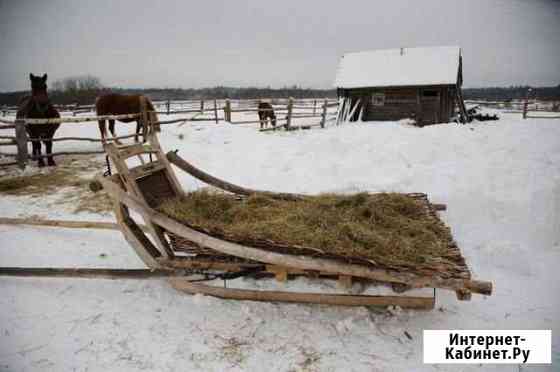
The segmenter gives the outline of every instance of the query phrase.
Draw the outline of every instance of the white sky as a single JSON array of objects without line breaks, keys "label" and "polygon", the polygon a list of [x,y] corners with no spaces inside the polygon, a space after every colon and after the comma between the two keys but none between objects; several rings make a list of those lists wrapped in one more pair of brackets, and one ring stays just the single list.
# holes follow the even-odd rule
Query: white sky
[{"label": "white sky", "polygon": [[306,87],[331,88],[339,58],[344,52],[372,49],[440,45],[460,45],[463,49],[465,87],[519,85],[555,85],[560,83],[560,2],[555,0],[480,0],[298,1],[294,0],[180,1],[128,0],[22,1],[0,0],[0,91],[29,89],[28,74],[48,72],[50,81],[72,75],[91,74],[98,76],[105,85],[128,87],[171,87],[194,88],[220,85],[274,87],[297,85]]}]

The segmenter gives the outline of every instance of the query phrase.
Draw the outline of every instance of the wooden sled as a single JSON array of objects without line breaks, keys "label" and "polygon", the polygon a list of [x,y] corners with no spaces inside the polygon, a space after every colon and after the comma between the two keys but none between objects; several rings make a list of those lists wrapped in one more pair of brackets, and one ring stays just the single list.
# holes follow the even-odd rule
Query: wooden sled
[{"label": "wooden sled", "polygon": [[[390,296],[377,296],[245,290],[211,286],[191,282],[186,278],[176,277],[169,279],[174,288],[189,293],[200,293],[222,298],[267,301],[298,302],[353,306],[376,305],[380,306],[397,305],[404,308],[431,309],[435,303],[435,288],[448,289],[456,292],[459,300],[469,300],[472,293],[491,295],[493,285],[489,282],[473,280],[456,243],[450,244],[447,260],[453,263],[453,270],[441,273],[436,270],[428,274],[375,266],[371,263],[328,256],[303,254],[293,249],[280,250],[245,245],[219,238],[179,223],[156,210],[163,200],[184,194],[171,164],[204,182],[221,190],[240,195],[262,193],[274,198],[297,200],[301,195],[252,190],[241,187],[216,178],[191,165],[174,152],[163,153],[155,133],[151,133],[147,143],[121,147],[111,143],[104,146],[107,153],[117,173],[107,177],[97,175],[96,179],[113,200],[118,225],[124,236],[140,258],[152,270],[190,270],[194,273],[237,276],[250,275],[258,278],[273,277],[282,282],[293,276],[337,279],[341,287],[348,288],[355,281],[389,285],[398,293],[415,288],[434,288],[434,297]],[[423,202],[427,212],[440,223],[435,210],[445,206],[431,204],[425,194],[407,194],[412,197]],[[128,167],[127,159],[141,157],[141,165]],[[145,228],[140,228],[141,220]]]}]

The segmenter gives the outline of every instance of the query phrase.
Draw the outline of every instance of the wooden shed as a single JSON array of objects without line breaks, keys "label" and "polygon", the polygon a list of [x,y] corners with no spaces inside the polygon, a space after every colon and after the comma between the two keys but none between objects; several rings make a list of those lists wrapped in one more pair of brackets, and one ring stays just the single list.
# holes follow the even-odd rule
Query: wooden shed
[{"label": "wooden shed", "polygon": [[339,100],[339,114],[338,121],[350,120],[377,121],[398,120],[411,117],[420,126],[451,121],[458,111],[461,120],[467,119],[461,92],[462,80],[462,60],[460,47],[454,46],[406,48],[365,51],[345,54],[339,63],[335,83]]}]

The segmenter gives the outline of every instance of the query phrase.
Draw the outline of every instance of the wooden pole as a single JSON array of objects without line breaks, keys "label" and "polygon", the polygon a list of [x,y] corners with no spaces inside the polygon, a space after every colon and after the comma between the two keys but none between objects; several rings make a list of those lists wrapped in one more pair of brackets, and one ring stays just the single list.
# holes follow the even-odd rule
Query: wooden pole
[{"label": "wooden pole", "polygon": [[255,190],[232,184],[226,181],[222,180],[207,173],[191,164],[174,152],[170,151],[165,155],[169,162],[197,179],[223,190],[242,195],[249,195],[257,193],[265,195],[275,199],[286,200],[302,200],[303,195],[284,193],[278,193],[260,190]]},{"label": "wooden pole", "polygon": [[328,102],[326,98],[324,101],[322,114],[321,121],[321,128],[324,128],[326,124],[327,110]]},{"label": "wooden pole", "polygon": [[387,296],[380,296],[358,295],[291,292],[253,290],[230,288],[224,288],[196,283],[190,282],[181,278],[170,278],[169,281],[175,289],[191,294],[204,294],[219,298],[228,299],[257,301],[276,302],[310,303],[330,305],[347,306],[382,306],[397,305],[403,308],[420,309],[428,310],[433,308],[435,304],[435,297]]},{"label": "wooden pole", "polygon": [[168,99],[166,103],[167,116],[168,115],[170,114],[170,100]]},{"label": "wooden pole", "polygon": [[286,129],[289,130],[291,123],[292,117],[293,103],[293,99],[291,96],[288,101],[287,108],[287,118]]},{"label": "wooden pole", "polygon": [[225,103],[224,112],[225,119],[226,121],[231,123],[231,103],[229,99],[226,99]]},{"label": "wooden pole", "polygon": [[20,169],[25,169],[26,165],[28,161],[28,148],[27,144],[28,140],[27,133],[25,127],[25,120],[19,119],[15,121],[15,130],[17,146],[18,153],[17,156],[18,165]]},{"label": "wooden pole", "polygon": [[[53,220],[38,219],[32,218],[18,218],[0,217],[0,225],[21,225],[42,226],[51,227],[74,228],[101,229],[118,230],[119,226],[117,224],[110,222],[88,221]],[[139,227],[145,230],[145,226],[143,225]]]},{"label": "wooden pole", "polygon": [[180,270],[150,269],[120,269],[98,268],[39,268],[17,267],[0,267],[0,276],[31,277],[64,277],[87,278],[122,279],[138,279],[159,278],[179,276],[184,277],[187,272]]},{"label": "wooden pole", "polygon": [[200,104],[200,113],[203,113],[204,111],[204,99],[201,99]]},{"label": "wooden pole", "polygon": [[214,111],[215,121],[217,125],[219,123],[218,112],[217,105],[217,101],[218,100],[214,99]]},{"label": "wooden pole", "polygon": [[317,114],[316,113],[316,108],[317,100],[314,100],[313,103],[313,115]]},{"label": "wooden pole", "polygon": [[523,119],[526,119],[527,117],[528,109],[529,97],[531,89],[528,89],[523,106]]}]

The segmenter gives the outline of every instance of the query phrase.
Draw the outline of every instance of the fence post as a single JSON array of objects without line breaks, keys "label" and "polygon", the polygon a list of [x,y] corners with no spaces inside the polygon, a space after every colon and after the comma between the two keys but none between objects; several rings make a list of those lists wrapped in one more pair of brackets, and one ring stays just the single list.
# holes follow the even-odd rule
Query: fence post
[{"label": "fence post", "polygon": [[218,112],[217,105],[217,101],[218,100],[214,99],[214,111],[215,121],[217,125],[219,123]]},{"label": "fence post", "polygon": [[15,130],[17,146],[18,153],[17,154],[17,159],[18,165],[22,170],[25,169],[26,165],[28,161],[28,148],[27,144],[28,140],[27,133],[25,127],[25,120],[20,119],[15,121]]},{"label": "fence post", "polygon": [[200,113],[202,114],[204,111],[204,99],[201,99],[200,104]]},{"label": "fence post", "polygon": [[324,128],[326,124],[327,110],[328,102],[329,101],[325,98],[323,106],[322,116],[321,121],[321,128]]},{"label": "fence post", "polygon": [[527,91],[523,107],[523,119],[526,119],[527,117],[528,107],[529,101],[529,97],[531,92],[531,88],[530,87]]},{"label": "fence post", "polygon": [[316,115],[316,108],[317,100],[314,100],[313,103],[313,115]]},{"label": "fence post", "polygon": [[166,107],[167,115],[171,114],[170,113],[170,100],[168,99],[166,103]]},{"label": "fence post", "polygon": [[293,98],[291,97],[288,99],[287,112],[288,110],[287,115],[286,130],[289,130],[291,125],[292,116],[293,104]]},{"label": "fence post", "polygon": [[229,99],[226,99],[225,104],[224,111],[225,119],[226,121],[231,123],[231,103]]}]

